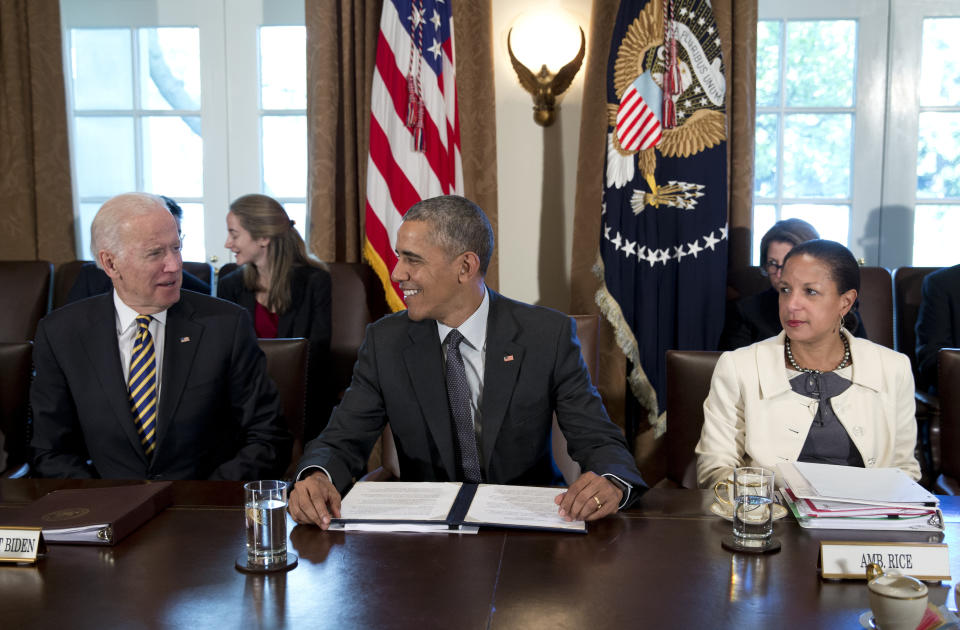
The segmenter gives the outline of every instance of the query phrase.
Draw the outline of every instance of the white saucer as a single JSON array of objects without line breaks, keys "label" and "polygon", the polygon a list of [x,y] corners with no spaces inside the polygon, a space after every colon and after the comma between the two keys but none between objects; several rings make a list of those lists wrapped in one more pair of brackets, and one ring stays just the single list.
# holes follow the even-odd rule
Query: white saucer
[{"label": "white saucer", "polygon": [[[710,510],[715,514],[727,520],[732,521],[733,515],[732,508],[715,500],[710,506]],[[773,504],[773,520],[780,520],[788,514],[788,510],[783,506],[779,504]]]},{"label": "white saucer", "polygon": [[858,621],[863,628],[867,630],[877,630],[872,612],[869,608],[861,614]]}]

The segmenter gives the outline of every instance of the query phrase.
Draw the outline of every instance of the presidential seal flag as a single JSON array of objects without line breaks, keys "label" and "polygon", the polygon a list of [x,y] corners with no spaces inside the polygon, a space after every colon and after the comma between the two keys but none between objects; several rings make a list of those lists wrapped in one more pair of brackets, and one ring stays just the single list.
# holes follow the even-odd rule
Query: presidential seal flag
[{"label": "presidential seal flag", "polygon": [[628,386],[660,436],[665,429],[665,354],[668,349],[715,350],[723,326],[727,257],[727,195],[725,81],[719,34],[709,0],[623,0],[620,5],[609,56],[607,83],[608,134],[602,209],[602,231],[597,271],[604,282],[596,297],[604,316],[615,326],[618,345],[628,358]]},{"label": "presidential seal flag", "polygon": [[450,0],[384,0],[382,11],[372,87],[366,193],[364,257],[378,275],[385,289],[388,303],[393,311],[405,309],[398,287],[390,282],[390,273],[397,261],[394,249],[396,234],[403,216],[409,208],[420,200],[440,195],[463,194],[463,184],[455,75],[453,27]]}]

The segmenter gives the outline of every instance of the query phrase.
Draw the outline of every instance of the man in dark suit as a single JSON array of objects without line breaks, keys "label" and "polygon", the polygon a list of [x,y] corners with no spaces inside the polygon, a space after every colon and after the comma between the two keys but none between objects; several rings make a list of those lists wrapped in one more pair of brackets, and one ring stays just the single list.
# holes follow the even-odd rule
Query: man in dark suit
[{"label": "man in dark suit", "polygon": [[107,201],[94,219],[91,233],[97,263],[113,281],[114,291],[69,305],[50,313],[38,325],[34,353],[36,373],[32,388],[34,470],[39,476],[150,479],[256,479],[281,474],[289,458],[291,439],[282,422],[276,389],[266,373],[265,357],[259,349],[244,309],[212,297],[181,291],[180,237],[175,220],[156,196],[130,192]]},{"label": "man in dark suit", "polygon": [[[67,296],[65,303],[70,303],[93,296],[98,295],[112,291],[113,285],[109,276],[94,262],[88,262],[82,266]],[[183,271],[182,288],[191,291],[202,293],[207,295],[211,294],[211,286],[190,273]],[[180,232],[183,212],[181,207],[172,199],[161,195],[160,197],[177,222],[178,233]]]},{"label": "man in dark suit", "polygon": [[409,209],[397,234],[398,263],[391,274],[402,290],[408,310],[384,318],[368,327],[350,386],[323,433],[306,446],[290,501],[290,513],[297,522],[329,527],[330,517],[339,517],[340,495],[363,470],[369,453],[386,423],[390,423],[397,449],[402,481],[464,481],[509,484],[547,485],[561,482],[552,458],[550,443],[554,411],[573,457],[585,472],[556,500],[562,517],[595,521],[636,500],[646,488],[620,431],[609,419],[583,362],[572,319],[558,312],[513,301],[487,289],[484,278],[493,250],[493,230],[481,209],[465,198],[449,196],[425,200]]},{"label": "man in dark suit", "polygon": [[940,349],[960,347],[960,264],[931,273],[925,277],[922,286],[922,299],[916,324],[916,353],[920,377],[919,388],[936,392],[938,379],[937,356]]}]

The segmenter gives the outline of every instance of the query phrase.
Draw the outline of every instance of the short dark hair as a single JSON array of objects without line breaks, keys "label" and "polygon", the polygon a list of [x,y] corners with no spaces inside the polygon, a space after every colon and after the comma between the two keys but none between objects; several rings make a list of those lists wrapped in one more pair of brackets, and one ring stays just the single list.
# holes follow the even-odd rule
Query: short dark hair
[{"label": "short dark hair", "polygon": [[176,201],[168,197],[163,195],[159,195],[165,204],[170,213],[178,220],[178,222],[182,220],[183,214],[182,208],[178,205]]},{"label": "short dark hair", "polygon": [[837,242],[823,239],[814,239],[802,243],[792,248],[785,257],[783,264],[794,257],[804,255],[810,256],[825,265],[840,294],[844,293],[852,289],[857,292],[858,297],[845,318],[845,326],[851,331],[858,325],[853,314],[859,305],[860,282],[860,269],[856,259],[847,247]]},{"label": "short dark hair", "polygon": [[481,274],[486,275],[492,255],[495,241],[491,224],[482,209],[470,200],[460,196],[450,195],[435,197],[423,200],[412,206],[403,217],[403,221],[424,221],[431,225],[435,242],[453,257],[467,251],[473,252],[479,257]]},{"label": "short dark hair", "polygon": [[760,245],[760,263],[761,267],[766,263],[768,250],[771,243],[776,242],[785,242],[796,246],[804,242],[820,238],[819,234],[815,228],[807,222],[800,219],[791,218],[776,222],[762,237]]}]

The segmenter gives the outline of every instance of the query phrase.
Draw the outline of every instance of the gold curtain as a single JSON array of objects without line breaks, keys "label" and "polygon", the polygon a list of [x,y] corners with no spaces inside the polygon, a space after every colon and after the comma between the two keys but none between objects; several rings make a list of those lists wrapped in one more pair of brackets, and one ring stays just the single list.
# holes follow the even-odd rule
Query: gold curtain
[{"label": "gold curtain", "polygon": [[[382,0],[307,0],[304,11],[307,35],[309,193],[311,225],[310,244],[312,251],[323,260],[353,262],[361,261],[370,107],[370,93],[374,68]],[[459,0],[452,3],[455,31],[455,50],[465,195],[480,204],[497,230],[497,208],[495,118],[493,79],[492,13],[490,0]],[[498,259],[494,256],[488,275],[488,284],[496,287]]]},{"label": "gold curtain", "polygon": [[0,230],[4,237],[4,245],[0,250],[0,260],[44,260],[59,262],[76,258],[73,224],[73,208],[61,39],[61,27],[58,0],[3,0],[0,4],[0,149]]},{"label": "gold curtain", "polygon": [[[579,147],[578,177],[575,204],[573,247],[571,263],[571,313],[599,313],[593,296],[601,284],[591,271],[598,253],[601,226],[600,205],[606,147],[606,79],[608,55],[618,8],[616,3],[594,0],[592,9],[590,45],[585,65],[585,79]],[[748,265],[752,211],[754,145],[757,0],[713,0],[712,5],[722,43],[726,82],[726,103],[728,122],[728,212],[730,235],[728,267]],[[623,428],[626,390],[626,359],[616,345],[611,326],[605,322],[600,330],[600,391],[612,419]],[[648,482],[654,482],[664,476],[664,463],[659,441],[654,441],[652,430],[638,435],[633,446],[638,465]]]}]

